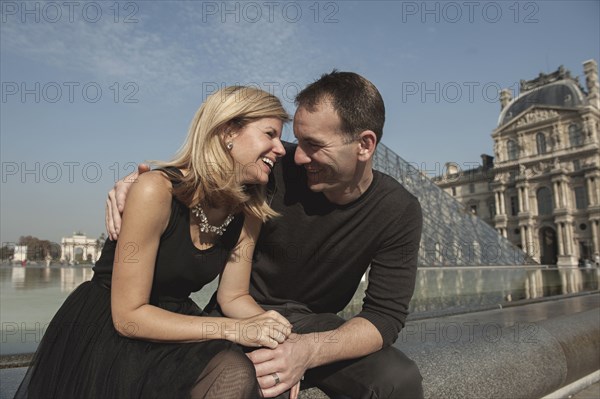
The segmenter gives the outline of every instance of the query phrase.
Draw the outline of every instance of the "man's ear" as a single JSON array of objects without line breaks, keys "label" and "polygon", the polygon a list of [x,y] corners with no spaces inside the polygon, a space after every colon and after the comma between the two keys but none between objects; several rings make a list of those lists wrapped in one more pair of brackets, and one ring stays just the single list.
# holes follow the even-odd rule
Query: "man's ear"
[{"label": "man's ear", "polygon": [[365,130],[359,134],[358,139],[359,146],[358,149],[358,159],[361,161],[367,161],[373,157],[377,143],[377,136],[373,131],[369,130]]}]

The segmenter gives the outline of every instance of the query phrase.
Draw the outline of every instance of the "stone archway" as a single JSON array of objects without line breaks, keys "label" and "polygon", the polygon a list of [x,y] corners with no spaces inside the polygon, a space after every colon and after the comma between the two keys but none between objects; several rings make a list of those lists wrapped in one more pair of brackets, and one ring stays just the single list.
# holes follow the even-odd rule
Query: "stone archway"
[{"label": "stone archway", "polygon": [[558,244],[556,231],[551,227],[542,227],[539,231],[539,238],[541,255],[540,262],[542,264],[549,265],[553,265],[557,264],[558,254]]},{"label": "stone archway", "polygon": [[87,262],[91,263],[96,261],[100,255],[100,249],[98,245],[98,241],[90,238],[80,233],[76,233],[71,237],[64,237],[61,242],[62,250],[61,261],[66,261],[70,263],[79,262]]},{"label": "stone archway", "polygon": [[75,262],[83,262],[84,256],[84,250],[82,246],[74,246],[73,249],[73,255],[72,260]]}]

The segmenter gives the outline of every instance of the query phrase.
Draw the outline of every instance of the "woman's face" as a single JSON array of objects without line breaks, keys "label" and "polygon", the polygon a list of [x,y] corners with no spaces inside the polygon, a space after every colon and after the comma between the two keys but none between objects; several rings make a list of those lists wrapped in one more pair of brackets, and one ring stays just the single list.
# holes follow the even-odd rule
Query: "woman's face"
[{"label": "woman's face", "polygon": [[277,118],[261,118],[246,125],[231,136],[225,140],[234,144],[230,151],[235,163],[235,171],[240,184],[266,184],[277,159],[285,154],[285,150],[280,139],[283,126],[283,122]]}]

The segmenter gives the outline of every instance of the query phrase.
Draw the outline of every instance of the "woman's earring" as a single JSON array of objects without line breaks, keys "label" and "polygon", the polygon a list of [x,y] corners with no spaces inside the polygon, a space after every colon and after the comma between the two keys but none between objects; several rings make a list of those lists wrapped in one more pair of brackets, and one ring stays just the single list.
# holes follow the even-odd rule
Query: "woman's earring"
[{"label": "woman's earring", "polygon": [[233,142],[231,141],[226,144],[226,148],[230,151],[232,150],[233,146]]}]

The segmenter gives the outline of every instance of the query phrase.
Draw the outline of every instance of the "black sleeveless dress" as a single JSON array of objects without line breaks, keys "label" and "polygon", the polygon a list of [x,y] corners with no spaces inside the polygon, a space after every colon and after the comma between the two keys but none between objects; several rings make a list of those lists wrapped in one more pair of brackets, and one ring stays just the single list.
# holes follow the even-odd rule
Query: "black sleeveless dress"
[{"label": "black sleeveless dress", "polygon": [[[15,398],[124,398],[187,398],[198,377],[208,362],[218,353],[224,350],[241,350],[237,345],[225,340],[213,340],[196,343],[158,343],[126,338],[117,334],[112,322],[110,299],[110,286],[116,243],[107,239],[100,258],[95,265],[93,279],[82,284],[67,298],[50,323]],[[151,304],[176,313],[201,316],[206,315],[189,297],[190,293],[197,291],[210,282],[222,271],[231,251],[238,241],[244,220],[243,214],[237,214],[222,237],[209,250],[199,250],[194,246],[190,236],[189,209],[173,197],[169,223],[160,240],[150,300]],[[135,263],[135,243],[122,252]]]}]

